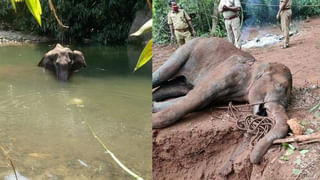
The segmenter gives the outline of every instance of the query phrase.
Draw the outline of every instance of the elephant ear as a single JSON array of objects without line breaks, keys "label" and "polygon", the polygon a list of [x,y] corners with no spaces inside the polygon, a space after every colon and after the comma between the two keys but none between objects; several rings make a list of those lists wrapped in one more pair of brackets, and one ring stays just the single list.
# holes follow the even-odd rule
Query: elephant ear
[{"label": "elephant ear", "polygon": [[57,60],[58,54],[56,54],[46,53],[39,63],[38,64],[39,67],[43,67],[50,70],[54,71],[55,70],[54,63]]},{"label": "elephant ear", "polygon": [[85,59],[82,53],[82,52],[75,50],[74,50],[72,54],[72,71],[78,70],[79,69],[83,67],[86,67],[87,65],[85,61]]}]

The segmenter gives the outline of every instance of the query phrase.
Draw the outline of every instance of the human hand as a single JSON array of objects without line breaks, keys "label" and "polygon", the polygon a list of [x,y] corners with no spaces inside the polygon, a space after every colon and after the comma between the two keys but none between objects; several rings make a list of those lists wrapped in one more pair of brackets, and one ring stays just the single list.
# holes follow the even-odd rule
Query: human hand
[{"label": "human hand", "polygon": [[279,19],[280,17],[280,12],[278,12],[276,18]]},{"label": "human hand", "polygon": [[192,31],[194,37],[197,37],[197,34],[195,30]]},{"label": "human hand", "polygon": [[171,35],[170,39],[172,43],[174,40],[174,35]]}]

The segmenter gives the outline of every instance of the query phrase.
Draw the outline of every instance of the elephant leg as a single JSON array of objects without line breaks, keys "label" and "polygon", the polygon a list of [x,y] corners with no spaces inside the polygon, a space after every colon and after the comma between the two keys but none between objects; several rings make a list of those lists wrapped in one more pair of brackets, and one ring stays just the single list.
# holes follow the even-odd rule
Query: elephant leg
[{"label": "elephant leg", "polygon": [[187,43],[176,50],[163,65],[152,74],[152,88],[158,87],[159,86],[164,82],[165,82],[174,76],[180,69],[185,63],[188,59],[190,54],[191,53],[194,46],[194,44],[198,42],[198,39],[193,39]]},{"label": "elephant leg", "polygon": [[186,95],[193,87],[192,85],[187,83],[185,79],[185,78],[181,77],[183,78],[178,78],[162,84],[158,89],[153,92],[152,96],[152,100],[155,101],[162,101],[170,98],[174,98]]},{"label": "elephant leg", "polygon": [[152,113],[152,128],[163,128],[168,126],[174,123],[180,119],[187,114],[196,110],[210,103],[218,98],[223,96],[227,94],[232,89],[228,85],[224,80],[222,80],[213,84],[208,84],[206,79],[202,82],[204,83],[200,83],[191,90],[190,90],[188,94],[182,97],[177,99],[169,104],[166,105],[166,108],[156,113]]},{"label": "elephant leg", "polygon": [[172,99],[166,101],[160,102],[153,102],[152,105],[152,113],[155,113],[163,110],[171,106],[175,103],[181,100],[182,97],[178,98]]}]

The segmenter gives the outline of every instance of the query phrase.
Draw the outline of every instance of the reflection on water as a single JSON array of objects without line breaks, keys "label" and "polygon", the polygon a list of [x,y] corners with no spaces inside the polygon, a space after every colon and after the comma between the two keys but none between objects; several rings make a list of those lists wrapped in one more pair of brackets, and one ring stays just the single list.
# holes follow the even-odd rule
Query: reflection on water
[{"label": "reflection on water", "polygon": [[[96,133],[114,154],[130,169],[146,179],[151,179],[151,92],[151,69],[150,65],[135,73],[131,73],[141,48],[131,47],[75,47],[84,53],[88,67],[75,73],[67,84],[56,81],[54,76],[50,72],[46,72],[36,66],[45,52],[52,48],[45,45],[32,46],[19,47],[0,47],[0,145],[4,147],[13,161],[18,172],[27,178],[36,180],[49,179],[57,180],[116,179],[132,179],[125,172],[118,167],[98,143],[85,124],[88,123],[92,126]],[[0,180],[12,173],[11,166],[0,151]],[[80,99],[82,104],[74,103],[75,98]]]}]

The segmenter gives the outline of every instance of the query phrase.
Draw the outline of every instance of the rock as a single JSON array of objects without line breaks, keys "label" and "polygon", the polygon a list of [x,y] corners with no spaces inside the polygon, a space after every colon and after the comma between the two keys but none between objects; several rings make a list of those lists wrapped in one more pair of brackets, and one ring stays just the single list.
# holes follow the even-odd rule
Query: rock
[{"label": "rock", "polygon": [[296,118],[294,118],[289,120],[288,119],[287,123],[292,131],[294,135],[302,135],[304,133],[304,129],[302,125],[301,126]]}]

